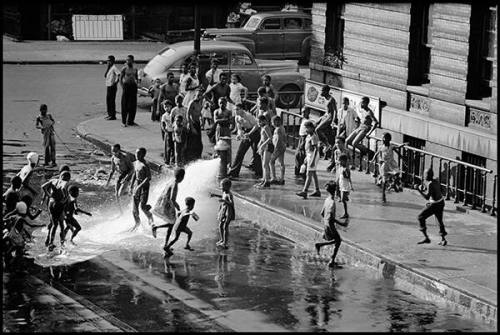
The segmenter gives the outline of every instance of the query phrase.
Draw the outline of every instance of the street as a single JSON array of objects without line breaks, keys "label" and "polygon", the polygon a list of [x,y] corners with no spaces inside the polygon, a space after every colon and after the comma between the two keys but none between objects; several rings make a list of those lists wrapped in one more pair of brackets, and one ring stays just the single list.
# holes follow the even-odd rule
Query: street
[{"label": "street", "polygon": [[[144,223],[144,229],[136,233],[126,232],[133,224],[130,203],[121,216],[113,201],[113,186],[105,187],[104,172],[99,175],[96,172],[109,169],[109,158],[99,150],[76,136],[75,128],[81,122],[102,115],[103,122],[115,122],[120,127],[120,121],[105,121],[104,65],[3,65],[3,190],[7,188],[9,178],[25,164],[26,152],[36,151],[42,154],[41,133],[34,126],[40,103],[45,103],[56,121],[57,165],[70,164],[73,179],[81,187],[80,206],[94,213],[92,218],[80,217],[83,229],[67,256],[48,260],[43,258],[45,229],[37,231],[35,244],[30,251],[33,258],[26,260],[27,272],[72,297],[88,309],[101,311],[98,314],[122,331],[251,331],[256,329],[286,331],[469,331],[490,330],[478,322],[465,319],[453,311],[419,299],[395,288],[390,280],[380,278],[366,268],[346,264],[332,273],[324,262],[304,258],[298,245],[258,226],[251,218],[239,218],[231,224],[230,249],[221,251],[214,246],[219,237],[215,218],[218,202],[207,197],[208,184],[215,177],[217,166],[214,161],[203,161],[192,165],[190,176],[180,186],[179,200],[190,194],[197,199],[196,211],[202,219],[198,222],[189,223],[194,233],[192,244],[195,251],[183,250],[184,235],[175,246],[171,263],[166,264],[161,253],[165,232],[161,231],[155,240]],[[4,331],[55,331],[57,313],[42,318],[33,317],[45,309],[35,289],[25,283],[28,274],[16,268],[4,278]],[[154,204],[166,182],[165,176],[155,175],[150,204]],[[67,322],[56,331],[81,331],[77,323]],[[148,98],[139,98],[138,113],[147,113]],[[38,175],[39,184],[53,172]],[[118,91],[117,110],[119,111],[121,90]],[[44,213],[39,220],[48,220]]]}]

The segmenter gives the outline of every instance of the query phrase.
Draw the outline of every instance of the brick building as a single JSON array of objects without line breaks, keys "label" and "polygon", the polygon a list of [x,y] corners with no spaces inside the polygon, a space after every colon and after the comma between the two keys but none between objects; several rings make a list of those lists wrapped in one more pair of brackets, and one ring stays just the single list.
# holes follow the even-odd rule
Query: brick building
[{"label": "brick building", "polygon": [[[327,3],[315,2],[312,9],[313,39],[311,50],[311,79],[370,96],[380,97],[383,107],[381,111],[381,127],[392,134],[393,140],[400,143],[409,141],[411,146],[423,148],[427,151],[451,158],[459,157],[461,160],[493,170],[495,176],[497,168],[497,6],[492,3],[360,3]],[[332,64],[328,61],[336,51],[341,51],[345,60],[344,64]]]}]

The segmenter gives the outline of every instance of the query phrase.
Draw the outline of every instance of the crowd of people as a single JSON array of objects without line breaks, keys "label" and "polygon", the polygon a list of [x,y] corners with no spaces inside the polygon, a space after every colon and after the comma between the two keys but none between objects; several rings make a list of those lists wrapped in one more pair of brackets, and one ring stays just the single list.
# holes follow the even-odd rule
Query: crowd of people
[{"label": "crowd of people", "polygon": [[[133,201],[134,232],[140,225],[139,208],[146,215],[154,238],[159,228],[167,228],[164,250],[167,258],[172,255],[171,248],[182,232],[188,234],[186,249],[193,250],[189,244],[192,234],[187,225],[189,218],[200,219],[194,211],[195,199],[189,196],[185,200],[185,208],[181,210],[176,198],[178,185],[184,178],[186,164],[201,158],[203,149],[202,134],[203,129],[217,151],[227,151],[229,159],[227,177],[221,181],[222,195],[217,195],[221,202],[218,217],[221,238],[217,246],[228,248],[228,225],[235,218],[234,201],[230,189],[232,180],[238,179],[247,150],[252,148],[252,160],[247,166],[260,180],[254,187],[262,189],[285,184],[285,170],[286,132],[282,120],[275,107],[276,92],[268,75],[263,75],[262,84],[257,91],[257,102],[251,105],[247,99],[249,93],[242,78],[235,73],[230,76],[219,69],[215,58],[206,74],[200,73],[197,61],[192,59],[183,65],[179,83],[175,81],[173,72],[168,72],[165,84],[157,77],[149,88],[151,99],[151,121],[160,124],[164,164],[174,169],[174,177],[153,209],[166,223],[157,225],[153,222],[152,207],[148,202],[151,172],[145,159],[146,148],[137,149],[134,160],[122,151],[119,143],[112,147],[111,169],[106,185],[111,181],[116,170],[119,174],[115,188],[115,195],[121,211],[121,198],[128,185]],[[378,159],[378,174],[382,191],[382,201],[386,202],[386,189],[392,186],[396,192],[401,190],[398,166],[393,155],[401,146],[393,146],[389,132],[383,134],[383,142],[376,153],[370,150],[362,143],[380,124],[369,106],[369,97],[363,97],[357,111],[351,108],[349,98],[344,98],[340,110],[327,85],[323,85],[321,93],[326,102],[326,112],[315,122],[310,119],[310,110],[307,106],[301,111],[302,117],[299,129],[299,141],[295,155],[295,175],[305,180],[302,190],[296,193],[301,198],[322,197],[317,174],[318,161],[321,156],[330,160],[327,170],[332,176],[325,187],[330,196],[325,201],[321,214],[325,224],[324,243],[316,243],[318,253],[322,246],[334,243],[335,247],[329,266],[333,266],[341,239],[334,224],[348,225],[349,216],[347,203],[353,188],[351,173],[356,149],[373,163]],[[38,163],[38,155],[33,152],[28,155],[28,164],[12,179],[10,188],[4,194],[4,235],[9,241],[11,250],[22,248],[31,238],[30,233],[31,222],[40,214],[40,210],[31,211],[31,205],[37,192],[30,184],[31,175]],[[68,165],[60,167],[60,174],[42,185],[43,197],[40,207],[48,200],[47,207],[50,218],[49,230],[46,241],[49,251],[53,251],[56,231],[60,229],[60,242],[63,247],[67,233],[72,230],[71,243],[81,229],[74,215],[80,213],[91,215],[77,206],[79,187],[69,184],[71,176]],[[108,66],[104,75],[107,88],[107,120],[116,120],[115,98],[118,84],[122,87],[121,114],[123,127],[134,126],[137,103],[138,72],[133,63],[134,57],[130,55],[121,71],[116,67],[114,56],[108,56]],[[431,201],[418,218],[425,239],[418,243],[429,243],[425,222],[426,217],[435,215],[439,222],[443,245],[447,244],[442,219],[444,203],[440,189],[433,178],[432,169],[424,173],[429,184],[427,193],[419,189],[423,196]],[[56,167],[54,119],[47,111],[47,105],[41,105],[35,126],[42,131],[45,165]],[[335,198],[341,201],[345,212],[338,221],[335,217]],[[240,142],[233,161],[231,143],[233,135]],[[280,166],[279,177],[276,172],[276,161]],[[308,193],[312,182],[314,189],[313,193]],[[172,231],[176,234],[170,242]]]}]

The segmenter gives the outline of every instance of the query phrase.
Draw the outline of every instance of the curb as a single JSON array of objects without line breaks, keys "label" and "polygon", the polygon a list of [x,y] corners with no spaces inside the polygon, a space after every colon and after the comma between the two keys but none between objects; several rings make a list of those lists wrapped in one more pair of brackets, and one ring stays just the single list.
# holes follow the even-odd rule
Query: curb
[{"label": "curb", "polygon": [[[12,60],[4,60],[2,64],[11,65],[54,65],[63,64],[61,65],[70,64],[89,64],[93,65],[97,64],[102,65],[106,63],[106,60],[51,60],[47,60],[35,61],[37,60],[29,61],[31,60],[24,61],[18,60],[20,61]],[[134,60],[134,64],[147,64],[150,60]],[[124,64],[124,62],[117,61],[115,64]]]},{"label": "curb", "polygon": [[[393,280],[396,287],[413,294],[418,297],[452,309],[460,312],[474,319],[482,321],[491,326],[495,326],[497,319],[497,307],[495,303],[459,288],[454,287],[430,276],[423,272],[408,267],[387,257],[360,246],[347,239],[343,239],[343,246],[339,251],[338,258],[344,262],[368,267],[377,271],[380,277]],[[291,240],[300,245],[303,249],[300,257],[309,260],[319,260],[311,246],[314,241],[321,239],[322,230],[319,224],[306,217],[297,217],[286,211],[269,206],[264,203],[237,193],[233,192],[235,199],[238,204],[239,216],[252,217],[252,221],[258,221],[260,226]],[[108,153],[111,152],[111,144],[104,138],[87,132],[83,122],[78,125],[76,130],[80,136]],[[148,162],[153,170],[157,172],[162,172],[162,164],[149,160]],[[328,257],[319,257],[320,262],[327,261]],[[328,253],[333,250],[333,246],[328,246]]]}]

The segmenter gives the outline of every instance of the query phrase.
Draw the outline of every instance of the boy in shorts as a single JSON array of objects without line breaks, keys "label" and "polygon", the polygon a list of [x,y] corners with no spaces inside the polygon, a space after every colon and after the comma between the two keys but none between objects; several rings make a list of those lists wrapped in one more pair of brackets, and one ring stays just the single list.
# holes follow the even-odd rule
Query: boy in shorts
[{"label": "boy in shorts", "polygon": [[[145,160],[146,149],[142,147],[136,150],[136,160],[134,163],[134,169],[131,183],[130,184],[130,191],[133,197],[133,215],[135,222],[135,224],[131,231],[135,231],[140,225],[139,206],[147,217],[150,225],[153,223],[153,217],[150,211],[151,207],[147,202],[148,201],[151,175],[151,171]],[[135,182],[138,184],[134,187]]]},{"label": "boy in shorts", "polygon": [[76,245],[73,240],[81,229],[81,227],[77,220],[73,216],[82,213],[88,216],[92,216],[92,214],[83,210],[78,207],[77,203],[77,199],[79,195],[79,188],[75,185],[73,185],[68,188],[69,197],[67,205],[65,211],[65,217],[66,227],[64,230],[64,237],[70,229],[72,231],[72,235],[70,241],[74,245]]},{"label": "boy in shorts", "polygon": [[347,154],[341,154],[339,158],[339,166],[337,170],[337,180],[340,199],[343,204],[344,210],[344,214],[340,219],[346,219],[349,217],[347,209],[347,203],[349,200],[349,191],[354,191],[352,184],[351,176],[351,172],[347,164],[347,158],[348,160]]},{"label": "boy in shorts", "polygon": [[161,195],[154,209],[154,212],[161,217],[166,220],[166,223],[162,225],[152,225],[152,234],[156,239],[157,229],[162,228],[168,228],[164,247],[165,252],[168,251],[167,247],[170,236],[175,223],[177,218],[176,211],[180,211],[180,206],[176,201],[178,190],[178,184],[182,182],[184,178],[185,174],[185,170],[181,168],[176,168],[174,171],[174,179],[168,183],[164,191]]},{"label": "boy in shorts", "polygon": [[335,196],[337,185],[335,181],[329,181],[325,186],[326,191],[328,192],[330,196],[326,198],[321,212],[321,216],[323,217],[324,226],[324,230],[323,239],[327,241],[315,243],[315,248],[319,256],[321,247],[328,245],[335,245],[333,254],[330,261],[327,265],[332,269],[335,265],[335,259],[342,241],[342,240],[335,226],[335,223],[345,227],[348,224],[345,222],[341,222],[335,218],[336,213],[335,202]]},{"label": "boy in shorts", "polygon": [[210,197],[216,197],[220,198],[220,204],[218,213],[219,229],[221,239],[215,245],[223,247],[226,249],[229,247],[227,246],[228,240],[228,227],[230,222],[235,219],[235,215],[234,202],[233,196],[230,190],[231,186],[231,179],[226,178],[221,181],[221,187],[224,194],[221,195],[210,193]]},{"label": "boy in shorts", "polygon": [[111,166],[111,170],[106,185],[107,187],[116,169],[120,174],[115,187],[115,195],[121,212],[120,200],[119,199],[130,180],[134,171],[133,164],[127,155],[123,152],[121,150],[120,144],[115,144],[112,148]]},{"label": "boy in shorts", "polygon": [[168,257],[172,255],[172,251],[169,249],[173,246],[180,236],[181,232],[187,234],[187,240],[186,244],[185,249],[192,251],[195,250],[190,247],[189,243],[192,237],[192,232],[187,226],[190,216],[192,216],[196,222],[199,220],[199,216],[193,211],[195,202],[195,199],[186,196],[185,200],[186,208],[180,212],[175,224],[174,229],[175,227],[175,236],[173,240],[166,246],[165,255]]}]

